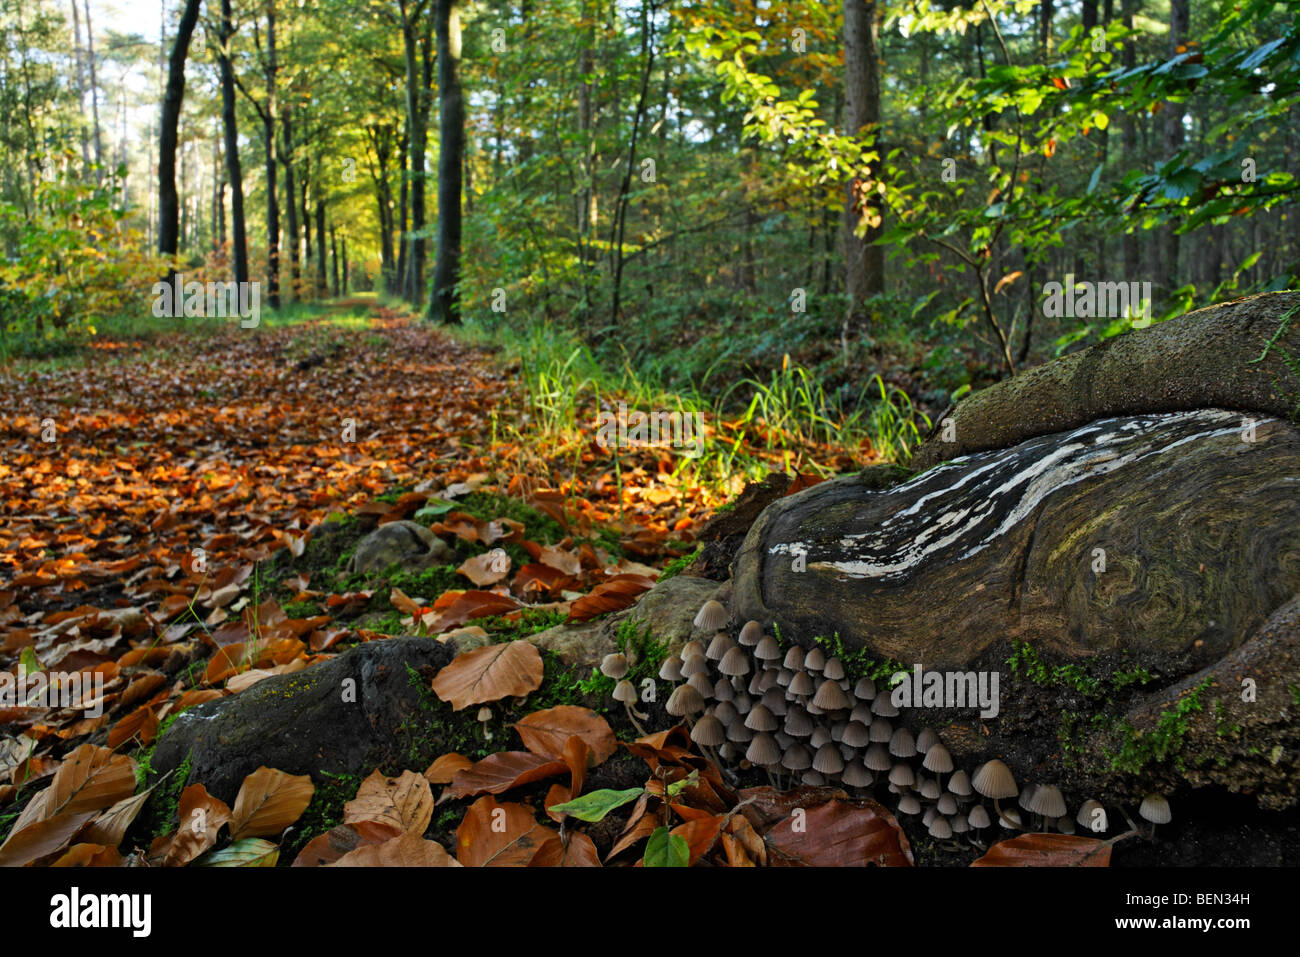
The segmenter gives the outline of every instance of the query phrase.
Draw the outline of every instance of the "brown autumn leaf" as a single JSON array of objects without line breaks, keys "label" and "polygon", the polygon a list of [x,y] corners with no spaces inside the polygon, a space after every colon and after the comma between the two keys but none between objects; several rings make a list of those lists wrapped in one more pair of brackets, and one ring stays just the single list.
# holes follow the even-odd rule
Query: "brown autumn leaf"
[{"label": "brown autumn leaf", "polygon": [[636,602],[640,595],[654,585],[654,581],[645,576],[635,575],[619,575],[598,585],[591,592],[572,603],[567,622],[585,622],[599,615],[629,607]]},{"label": "brown autumn leaf", "polygon": [[536,647],[524,639],[504,644],[491,645],[460,654],[450,663],[439,671],[432,683],[432,688],[441,700],[450,702],[456,712],[472,705],[497,701],[503,698],[525,696],[541,686],[543,675],[543,661]]},{"label": "brown autumn leaf", "polygon": [[724,833],[719,836],[726,856],[728,867],[753,867],[757,866],[754,860],[750,858],[745,847],[739,839],[728,833]]},{"label": "brown autumn leaf", "polygon": [[514,598],[486,591],[468,590],[460,593],[447,593],[436,602],[434,608],[440,612],[436,617],[431,613],[425,615],[423,621],[430,634],[440,634],[450,629],[463,625],[470,620],[509,613],[522,607]]},{"label": "brown autumn leaf", "polygon": [[94,817],[96,812],[92,810],[82,812],[68,811],[27,824],[20,830],[15,827],[0,849],[0,867],[23,866],[62,849],[84,824]]},{"label": "brown autumn leaf", "polygon": [[561,759],[569,737],[576,736],[581,738],[591,750],[595,765],[599,765],[609,758],[617,748],[618,742],[605,719],[590,709],[572,705],[561,705],[527,715],[514,725],[527,749],[537,754],[554,759]]},{"label": "brown autumn leaf", "polygon": [[999,866],[1022,867],[1063,867],[1068,866],[1109,867],[1112,846],[1101,839],[1052,833],[1028,833],[993,845],[985,855],[972,863],[971,867],[994,867]]},{"label": "brown autumn leaf", "polygon": [[742,814],[732,815],[725,829],[727,836],[731,837],[741,845],[749,858],[761,865],[767,864],[766,846],[762,838]]},{"label": "brown autumn leaf", "polygon": [[451,856],[441,844],[422,838],[418,833],[407,833],[383,843],[363,845],[344,855],[334,862],[324,866],[343,867],[459,867],[465,866]]},{"label": "brown autumn leaf", "polygon": [[994,293],[996,294],[1001,292],[1003,288],[1012,284],[1023,274],[1021,270],[1015,270],[1005,275],[995,284]]},{"label": "brown autumn leaf", "polygon": [[130,758],[91,744],[83,744],[67,755],[48,788],[30,802],[13,826],[15,830],[32,820],[47,819],[59,814],[102,810],[132,795],[135,789],[135,762]]},{"label": "brown autumn leaf", "polygon": [[56,860],[48,866],[55,867],[115,867],[123,865],[123,858],[115,846],[89,843],[80,843],[71,846]]},{"label": "brown autumn leaf", "polygon": [[606,856],[606,862],[625,850],[648,838],[659,825],[654,815],[644,814],[638,818],[634,817],[634,822],[616,842]]},{"label": "brown autumn leaf", "polygon": [[296,776],[262,766],[245,778],[237,795],[230,822],[232,841],[247,837],[276,836],[297,820],[310,802],[315,789],[308,775]]},{"label": "brown autumn leaf", "polygon": [[499,804],[491,795],[486,795],[474,803],[468,810],[457,831],[457,858],[464,866],[526,866],[549,838],[556,836],[556,831],[537,822],[531,809],[518,803]]},{"label": "brown autumn leaf", "polygon": [[542,844],[528,866],[533,867],[602,867],[595,845],[587,835],[581,832],[569,834],[567,844],[558,836],[550,838]]},{"label": "brown autumn leaf", "polygon": [[726,819],[723,815],[709,815],[687,821],[673,828],[670,833],[683,838],[687,843],[690,854],[690,864],[692,865],[711,850],[717,842],[720,831]]},{"label": "brown autumn leaf", "polygon": [[508,575],[511,565],[511,559],[503,549],[497,548],[468,559],[458,567],[457,571],[468,578],[478,587],[497,583]]},{"label": "brown autumn leaf", "polygon": [[852,802],[836,799],[811,809],[796,809],[790,816],[770,829],[765,836],[771,866],[912,866],[914,862],[907,839],[891,813],[877,802],[867,799]]},{"label": "brown autumn leaf", "polygon": [[566,772],[568,766],[562,761],[553,760],[530,752],[498,752],[457,773],[452,782],[443,792],[442,799],[446,800],[484,794],[498,794],[515,787]]},{"label": "brown autumn leaf", "polygon": [[455,752],[451,752],[438,757],[425,772],[426,779],[432,784],[444,785],[450,783],[458,772],[474,765],[473,761]]},{"label": "brown autumn leaf", "polygon": [[372,821],[364,821],[353,824],[341,824],[309,841],[301,850],[293,862],[292,867],[315,867],[332,863],[359,847],[370,844],[382,844],[404,833],[394,824]]},{"label": "brown autumn leaf", "polygon": [[231,811],[226,804],[208,793],[202,784],[196,783],[184,788],[179,799],[178,811],[179,827],[172,839],[163,860],[163,866],[185,866],[215,845],[221,828],[231,821]]},{"label": "brown autumn leaf", "polygon": [[344,824],[350,824],[369,820],[393,825],[404,833],[423,834],[432,819],[434,801],[429,782],[421,775],[407,769],[397,778],[388,778],[376,769],[359,787],[356,797],[344,805]]},{"label": "brown autumn leaf", "polygon": [[808,809],[819,806],[833,799],[847,800],[849,796],[842,788],[831,786],[814,786],[803,785],[792,790],[778,791],[769,786],[756,787],[739,790],[739,802],[744,802],[741,813],[761,835],[774,825],[787,818],[795,808]]},{"label": "brown autumn leaf", "polygon": [[577,795],[582,793],[586,772],[591,760],[591,750],[587,743],[580,737],[574,735],[566,742],[562,759],[568,768],[571,776],[570,790],[572,794]]},{"label": "brown autumn leaf", "polygon": [[156,785],[140,793],[123,799],[101,813],[81,835],[83,839],[89,842],[115,847],[120,845],[128,829],[155,789]]},{"label": "brown autumn leaf", "polygon": [[548,817],[557,823],[562,823],[567,816],[564,812],[551,810],[555,805],[566,803],[575,796],[569,787],[560,783],[556,783],[551,786],[542,805]]},{"label": "brown autumn leaf", "polygon": [[394,588],[390,591],[389,601],[391,605],[406,614],[418,617],[422,614],[422,606],[407,596],[400,589]]}]

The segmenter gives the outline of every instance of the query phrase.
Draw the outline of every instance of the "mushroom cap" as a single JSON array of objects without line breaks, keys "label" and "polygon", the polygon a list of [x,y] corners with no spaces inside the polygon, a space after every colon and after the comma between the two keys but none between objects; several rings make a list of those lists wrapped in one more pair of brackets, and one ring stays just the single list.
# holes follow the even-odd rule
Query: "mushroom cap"
[{"label": "mushroom cap", "polygon": [[859,749],[850,746],[841,742],[838,745],[839,750],[846,763],[858,757]]},{"label": "mushroom cap", "polygon": [[737,717],[738,713],[734,705],[731,701],[721,701],[711,709],[713,714],[725,725],[729,725],[731,721]]},{"label": "mushroom cap", "polygon": [[749,657],[741,646],[734,646],[727,651],[718,664],[718,670],[723,674],[731,676],[741,676],[749,673],[751,667]]},{"label": "mushroom cap", "polygon": [[844,733],[849,723],[848,721],[836,721],[831,724],[829,729],[832,741],[838,743],[842,742]]},{"label": "mushroom cap", "polygon": [[933,746],[941,741],[931,728],[927,727],[922,729],[916,738],[916,747],[919,752],[925,753]]},{"label": "mushroom cap", "polygon": [[937,839],[944,840],[952,837],[953,831],[950,821],[939,812],[931,822],[928,828],[929,834]]},{"label": "mushroom cap", "polygon": [[683,660],[678,656],[674,654],[664,659],[658,673],[658,677],[663,680],[675,682],[682,679]]},{"label": "mushroom cap", "polygon": [[722,722],[716,715],[705,713],[695,724],[691,731],[690,736],[693,741],[703,746],[714,747],[722,745],[726,741],[725,728]]},{"label": "mushroom cap", "polygon": [[1019,805],[1026,810],[1030,810],[1030,806],[1033,798],[1034,793],[1038,787],[1037,783],[1030,782],[1023,787],[1018,799]]},{"label": "mushroom cap", "polygon": [[869,729],[870,741],[874,743],[886,744],[891,741],[893,733],[893,727],[889,721],[880,717],[876,717],[872,722]]},{"label": "mushroom cap", "polygon": [[728,678],[723,676],[714,683],[713,690],[713,698],[718,701],[733,701],[736,693]]},{"label": "mushroom cap", "polygon": [[710,599],[701,607],[693,622],[694,626],[704,631],[715,631],[725,627],[729,619],[729,615],[724,606],[718,601]]},{"label": "mushroom cap", "polygon": [[853,708],[850,714],[850,720],[858,721],[863,724],[869,726],[876,718],[871,712],[869,703],[859,702]]},{"label": "mushroom cap", "polygon": [[485,705],[478,710],[477,715],[477,721],[485,723],[492,719],[492,709]]},{"label": "mushroom cap", "polygon": [[613,694],[614,699],[621,703],[628,704],[632,704],[638,700],[637,690],[630,680],[622,679],[616,685]]},{"label": "mushroom cap", "polygon": [[1139,813],[1142,818],[1154,824],[1161,825],[1169,823],[1172,819],[1171,808],[1168,800],[1164,795],[1156,793],[1149,793],[1144,796],[1139,809]]},{"label": "mushroom cap", "polygon": [[818,748],[813,761],[813,769],[824,774],[835,774],[841,772],[844,767],[844,761],[838,749],[833,743],[827,742]]},{"label": "mushroom cap", "polygon": [[842,782],[848,786],[861,788],[870,787],[874,780],[872,775],[862,764],[860,760],[853,760],[847,763],[841,775]]},{"label": "mushroom cap", "polygon": [[788,688],[794,676],[794,671],[784,667],[778,671],[777,680],[777,685],[783,688]]},{"label": "mushroom cap", "polygon": [[926,751],[922,764],[927,769],[941,774],[951,772],[954,767],[950,754],[946,747],[941,744],[936,744]]},{"label": "mushroom cap", "polygon": [[767,766],[777,764],[781,759],[782,753],[773,736],[765,732],[760,732],[754,736],[746,752],[746,757],[753,765]]},{"label": "mushroom cap", "polygon": [[[770,710],[760,702],[752,707],[745,717],[744,725],[752,730],[760,732],[773,732],[777,730],[780,724]],[[773,763],[765,761],[756,763],[764,764]]]},{"label": "mushroom cap", "polygon": [[716,661],[720,660],[730,648],[735,647],[735,643],[726,632],[719,631],[714,637],[708,646],[706,652],[706,656],[709,660]]},{"label": "mushroom cap", "polygon": [[733,699],[732,703],[738,714],[744,715],[750,711],[753,705],[751,697],[747,694],[743,692],[738,692]]},{"label": "mushroom cap", "polygon": [[919,784],[915,785],[922,797],[928,800],[935,800],[941,797],[942,792],[936,779],[931,778],[919,779]]},{"label": "mushroom cap", "polygon": [[954,795],[944,793],[940,796],[936,803],[936,808],[941,814],[948,815],[952,815],[957,812],[958,806]]},{"label": "mushroom cap", "polygon": [[681,671],[682,677],[687,679],[696,674],[707,674],[709,669],[708,660],[703,653],[696,653],[688,656],[683,659],[683,663]]},{"label": "mushroom cap", "polygon": [[873,744],[867,750],[863,758],[864,766],[873,771],[882,772],[892,769],[893,763],[883,744]]},{"label": "mushroom cap", "polygon": [[[1077,823],[1090,831],[1094,829],[1094,823],[1104,819],[1104,806],[1095,799],[1087,799],[1080,807],[1076,817]],[[1103,818],[1097,818],[1095,814],[1099,810],[1103,810]]]},{"label": "mushroom cap", "polygon": [[915,776],[913,770],[906,764],[902,763],[898,763],[893,765],[889,773],[889,781],[893,784],[899,787],[911,787],[915,782]]},{"label": "mushroom cap", "polygon": [[1071,835],[1075,834],[1076,829],[1074,820],[1067,814],[1056,819],[1054,822],[1058,830],[1063,834]]},{"label": "mushroom cap", "polygon": [[922,817],[922,824],[928,829],[929,826],[938,815],[937,810],[932,806],[927,808]]},{"label": "mushroom cap", "polygon": [[719,757],[725,761],[732,762],[743,755],[735,745],[728,741],[718,748]]},{"label": "mushroom cap", "polygon": [[804,668],[810,671],[815,671],[820,672],[823,668],[826,661],[826,657],[823,651],[819,647],[814,647],[805,654]]},{"label": "mushroom cap", "polygon": [[852,702],[835,680],[827,678],[820,683],[813,701],[814,704],[826,711],[845,710],[851,708]]},{"label": "mushroom cap", "polygon": [[974,793],[971,785],[970,778],[966,771],[962,769],[958,769],[952,774],[947,783],[947,790],[951,793],[959,798],[968,798]]},{"label": "mushroom cap", "polygon": [[739,632],[738,639],[739,643],[746,647],[752,647],[756,645],[763,636],[763,630],[762,625],[757,621],[751,620],[746,622]]},{"label": "mushroom cap", "polygon": [[905,758],[912,757],[917,753],[914,739],[910,731],[904,727],[899,727],[893,730],[889,743],[889,750],[892,755]]},{"label": "mushroom cap", "polygon": [[784,692],[781,691],[777,685],[777,679],[779,675],[779,671],[770,667],[764,669],[758,673],[757,689],[757,693],[761,694],[769,691],[775,689],[784,697]]},{"label": "mushroom cap", "polygon": [[972,787],[984,797],[995,799],[1003,799],[1015,797],[1019,791],[1013,775],[1005,763],[996,758],[987,762],[978,769],[972,780]]},{"label": "mushroom cap", "polygon": [[705,655],[705,648],[702,642],[696,639],[693,639],[686,642],[679,651],[679,655],[683,661],[696,654],[701,655]]},{"label": "mushroom cap", "polygon": [[804,706],[810,715],[822,715],[826,713],[826,711],[815,704],[811,699],[804,700]]},{"label": "mushroom cap", "polygon": [[959,834],[968,832],[971,828],[968,818],[965,814],[955,814],[951,819],[951,826],[954,834]]},{"label": "mushroom cap", "polygon": [[746,727],[741,717],[737,715],[727,726],[726,736],[728,741],[739,744],[745,744],[751,741],[756,733]]},{"label": "mushroom cap", "polygon": [[987,810],[982,804],[976,804],[970,811],[968,817],[968,821],[971,827],[977,829],[985,828],[991,826],[991,819]]},{"label": "mushroom cap", "polygon": [[1067,812],[1066,804],[1061,792],[1057,787],[1050,785],[1041,785],[1034,790],[1028,809],[1033,813],[1054,819],[1064,816]]},{"label": "mushroom cap", "polygon": [[998,821],[1002,828],[1010,830],[1021,829],[1022,825],[1022,819],[1018,809],[1014,807],[1009,807],[1002,810],[1002,818]]},{"label": "mushroom cap", "polygon": [[790,707],[785,717],[784,730],[795,737],[809,737],[817,727],[805,710],[801,707],[795,705]]},{"label": "mushroom cap", "polygon": [[775,739],[783,751],[787,748],[796,743],[796,739],[782,730],[778,730],[774,734]]},{"label": "mushroom cap", "polygon": [[673,716],[681,717],[695,714],[705,709],[705,700],[696,689],[689,684],[684,684],[677,687],[670,696],[665,706],[667,713]]},{"label": "mushroom cap", "polygon": [[841,739],[842,743],[859,748],[871,744],[869,727],[857,721],[850,721],[844,731]]},{"label": "mushroom cap", "polygon": [[776,641],[771,635],[764,635],[755,647],[753,651],[754,657],[763,661],[777,661],[782,658],[782,654]]},{"label": "mushroom cap", "polygon": [[914,815],[921,812],[921,804],[918,798],[914,794],[906,793],[901,796],[899,801],[898,808],[899,812],[908,815]]},{"label": "mushroom cap", "polygon": [[845,671],[841,660],[837,657],[832,657],[827,659],[822,671],[824,677],[835,681],[839,681],[845,678]]},{"label": "mushroom cap", "polygon": [[813,680],[807,671],[801,669],[796,671],[787,689],[788,694],[796,696],[805,696],[812,695],[817,689]]},{"label": "mushroom cap", "polygon": [[689,678],[687,683],[698,691],[702,698],[707,699],[711,698],[713,694],[714,684],[709,679],[708,675],[704,673],[697,673]]},{"label": "mushroom cap", "polygon": [[626,656],[620,652],[615,652],[604,656],[599,669],[604,676],[614,679],[621,679],[628,673],[629,665]]},{"label": "mushroom cap", "polygon": [[900,713],[898,707],[894,704],[890,695],[886,694],[879,694],[872,700],[871,705],[873,714],[884,717],[895,717]]},{"label": "mushroom cap", "polygon": [[784,695],[779,688],[771,688],[764,692],[761,699],[762,704],[768,708],[771,713],[779,717],[785,716],[789,712],[789,707]]},{"label": "mushroom cap", "polygon": [[788,650],[783,661],[783,668],[793,671],[797,670],[803,667],[805,656],[805,652],[801,645],[792,645]]},{"label": "mushroom cap", "polygon": [[817,725],[814,729],[810,737],[809,743],[812,748],[820,748],[826,744],[831,743],[831,738],[828,730],[823,726]]},{"label": "mushroom cap", "polygon": [[814,770],[804,771],[801,777],[801,783],[810,786],[823,786],[827,783],[824,775]]},{"label": "mushroom cap", "polygon": [[804,771],[812,768],[812,753],[801,744],[795,743],[786,748],[782,757],[781,764],[787,771]]},{"label": "mushroom cap", "polygon": [[877,690],[874,681],[868,677],[863,677],[855,684],[853,693],[855,697],[861,701],[869,702],[875,698],[877,694]]},{"label": "mushroom cap", "polygon": [[757,668],[747,684],[747,692],[752,696],[761,696],[765,690],[762,686],[763,669]]}]

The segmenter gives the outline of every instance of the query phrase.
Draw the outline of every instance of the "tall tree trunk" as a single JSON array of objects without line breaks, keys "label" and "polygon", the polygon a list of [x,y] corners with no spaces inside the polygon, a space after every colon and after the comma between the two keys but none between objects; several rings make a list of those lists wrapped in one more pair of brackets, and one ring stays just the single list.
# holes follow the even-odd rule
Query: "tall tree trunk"
[{"label": "tall tree trunk", "polygon": [[[1160,278],[1169,293],[1178,286],[1179,235],[1172,224],[1162,228],[1162,274]],[[1182,148],[1184,141],[1183,117],[1185,112],[1185,105],[1166,102],[1163,133],[1165,159],[1169,160]],[[1189,0],[1170,0],[1169,57],[1175,56],[1179,46],[1185,43],[1189,28]]]},{"label": "tall tree trunk", "polygon": [[[1122,238],[1122,248],[1124,273],[1123,281],[1137,281],[1141,267],[1139,240],[1136,233],[1126,231]],[[1131,169],[1137,161],[1137,130],[1132,111],[1125,110],[1123,114],[1121,137],[1125,162]],[[1132,70],[1136,62],[1135,41],[1131,38],[1124,41],[1122,60],[1125,70]],[[1133,17],[1138,5],[1138,0],[1122,0],[1121,14],[1125,28],[1131,30],[1133,25]]]},{"label": "tall tree trunk", "polygon": [[402,16],[402,29],[406,84],[410,158],[410,175],[411,233],[407,280],[405,288],[405,296],[417,309],[423,302],[426,243],[422,233],[425,226],[425,164],[427,141],[428,94],[431,68],[430,26],[425,15],[428,1],[399,0]]},{"label": "tall tree trunk", "polygon": [[[99,168],[96,173],[96,182],[102,181],[102,167],[103,159],[102,140],[99,116],[97,78],[93,38],[93,27],[89,4],[89,0],[84,0],[84,8],[86,23],[87,57],[89,71],[93,127],[93,139],[95,150],[95,161]],[[189,6],[187,1],[186,11],[188,12]]]},{"label": "tall tree trunk", "polygon": [[460,321],[459,291],[462,222],[461,217],[463,157],[465,149],[464,100],[459,71],[461,56],[460,0],[437,0],[436,15],[438,84],[440,99],[440,146],[438,172],[438,220],[436,261],[428,315],[435,321],[455,323]]},{"label": "tall tree trunk", "polygon": [[285,206],[287,218],[287,231],[286,238],[290,263],[290,295],[295,301],[301,298],[301,256],[298,214],[298,197],[295,179],[293,157],[294,147],[291,106],[286,102],[282,116],[282,130],[283,134],[280,160],[284,169],[285,183]]},{"label": "tall tree trunk", "polygon": [[214,250],[220,250],[225,244],[227,237],[226,217],[224,196],[225,182],[222,171],[221,140],[215,136],[212,141],[213,179],[213,193],[211,211],[213,227],[212,234],[212,242]]},{"label": "tall tree trunk", "polygon": [[[328,292],[326,258],[325,254],[326,208],[325,202],[318,195],[316,205],[317,256],[316,261],[316,292],[318,297],[324,297]],[[319,182],[317,188],[319,192]]]},{"label": "tall tree trunk", "polygon": [[158,214],[158,251],[164,255],[174,255],[178,252],[179,228],[179,200],[176,185],[176,156],[179,121],[185,85],[184,69],[193,32],[199,16],[201,0],[186,0],[168,63],[167,83],[162,107],[160,132]]},{"label": "tall tree trunk", "polygon": [[341,239],[342,273],[342,278],[341,295],[346,296],[349,290],[350,274],[349,263],[347,249],[347,238],[346,235]]},{"label": "tall tree trunk", "polygon": [[89,138],[85,120],[85,92],[86,84],[85,63],[81,37],[79,10],[77,0],[72,0],[71,5],[73,24],[73,49],[76,66],[75,72],[78,104],[80,144],[83,164],[87,169],[90,165]]},{"label": "tall tree trunk", "polygon": [[334,297],[340,297],[340,281],[338,251],[338,247],[336,233],[336,227],[331,224],[329,232],[330,236],[332,283],[332,293]]},{"label": "tall tree trunk", "polygon": [[263,125],[267,203],[267,251],[268,301],[272,307],[278,309],[281,303],[280,290],[280,214],[277,194],[278,176],[276,149],[276,136],[278,55],[276,43],[276,15],[275,0],[266,0],[267,30],[266,60],[264,65],[267,100],[261,115]]},{"label": "tall tree trunk", "polygon": [[238,137],[233,73],[229,45],[233,32],[232,0],[221,0],[221,19],[218,60],[222,103],[222,116],[227,176],[231,192],[231,232],[235,280],[240,283],[249,282],[249,272],[241,162],[238,150]]},{"label": "tall tree trunk", "polygon": [[1039,39],[1040,55],[1040,61],[1045,63],[1051,53],[1052,23],[1054,12],[1053,0],[1041,0],[1040,5]]},{"label": "tall tree trunk", "polygon": [[[849,135],[856,135],[866,129],[879,136],[880,99],[876,29],[876,3],[872,0],[844,0],[845,77],[845,128]],[[884,291],[883,250],[871,244],[880,233],[880,224],[869,225],[861,238],[856,233],[864,215],[879,215],[879,210],[864,206],[865,197],[874,193],[871,189],[882,164],[878,160],[870,165],[874,173],[862,179],[856,177],[847,185],[843,219],[846,289],[849,299],[849,317],[860,319],[864,314],[865,299]],[[876,150],[883,153],[882,145],[877,141]]]},{"label": "tall tree trunk", "polygon": [[[399,147],[400,167],[398,249],[396,287],[393,292],[401,297],[406,295],[409,263],[408,252],[410,248],[408,235],[410,184],[408,175],[409,153],[409,136],[405,131]],[[409,117],[404,123],[404,129],[409,125]]]}]

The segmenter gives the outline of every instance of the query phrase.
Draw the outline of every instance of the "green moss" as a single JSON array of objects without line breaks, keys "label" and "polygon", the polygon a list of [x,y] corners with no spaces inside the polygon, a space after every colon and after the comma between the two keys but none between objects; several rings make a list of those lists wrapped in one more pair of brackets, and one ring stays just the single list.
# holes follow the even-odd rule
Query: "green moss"
[{"label": "green moss", "polygon": [[282,846],[278,866],[289,866],[300,851],[309,841],[342,823],[344,805],[355,797],[362,781],[361,776],[349,774],[337,774],[321,771],[320,776],[323,780],[317,783],[310,803],[296,822],[288,841]]},{"label": "green moss", "polygon": [[674,559],[666,564],[658,579],[660,583],[678,575],[693,563],[703,550],[702,544],[691,552],[678,558]]},{"label": "green moss", "polygon": [[191,768],[191,755],[187,753],[186,757],[166,779],[160,782],[146,804],[146,817],[151,824],[150,833],[153,838],[161,837],[175,830],[179,822],[178,816],[179,798],[187,783]]},{"label": "green moss", "polygon": [[1219,737],[1235,736],[1241,732],[1242,726],[1229,721],[1221,699],[1215,698],[1213,702],[1216,722],[1216,731]]},{"label": "green moss", "polygon": [[1076,665],[1070,664],[1051,666],[1042,660],[1035,649],[1026,642],[1013,641],[1013,655],[1006,660],[1014,675],[1025,678],[1036,684],[1049,687],[1062,686],[1070,687],[1087,697],[1094,697],[1100,693],[1101,681],[1096,677],[1089,675]]},{"label": "green moss", "polygon": [[[909,671],[907,666],[888,658],[879,660],[872,658],[867,648],[861,648],[851,651],[847,650],[837,631],[832,638],[821,636],[814,637],[813,641],[823,649],[827,656],[839,658],[844,667],[847,679],[854,683],[864,677],[868,678],[877,683],[887,682],[890,677],[900,671]],[[774,624],[779,641],[779,628]]]},{"label": "green moss", "polygon": [[1293,706],[1300,708],[1300,683],[1287,686],[1292,698]]},{"label": "green moss", "polygon": [[315,617],[324,613],[319,603],[313,601],[290,602],[282,606],[284,613],[291,619],[305,619]]},{"label": "green moss", "polygon": [[567,534],[564,529],[555,519],[517,498],[490,492],[476,491],[456,501],[455,510],[467,513],[482,521],[492,521],[502,518],[508,518],[524,524],[526,537],[531,540],[550,545],[563,540]]},{"label": "green moss", "polygon": [[[1113,770],[1137,774],[1149,764],[1162,761],[1177,754],[1190,723],[1191,716],[1203,710],[1201,696],[1214,682],[1213,676],[1208,678],[1183,695],[1174,707],[1163,711],[1150,732],[1139,732],[1126,720],[1120,723],[1124,739],[1118,754],[1103,747],[1103,752],[1110,761]],[[1181,759],[1177,767],[1182,768]]]},{"label": "green moss", "polygon": [[494,642],[500,643],[521,639],[564,623],[568,616],[564,612],[556,610],[524,609],[517,618],[512,619],[504,616],[493,616],[473,620],[471,624],[481,627],[491,635]]},{"label": "green moss", "polygon": [[[667,645],[653,638],[649,624],[641,630],[639,622],[629,618],[620,623],[614,638],[616,648],[633,662],[625,679],[639,688],[646,679],[657,680],[659,670],[668,652]],[[578,690],[585,696],[598,698],[603,701],[611,697],[617,682],[600,673],[599,668],[593,668],[590,676],[579,683]]]}]

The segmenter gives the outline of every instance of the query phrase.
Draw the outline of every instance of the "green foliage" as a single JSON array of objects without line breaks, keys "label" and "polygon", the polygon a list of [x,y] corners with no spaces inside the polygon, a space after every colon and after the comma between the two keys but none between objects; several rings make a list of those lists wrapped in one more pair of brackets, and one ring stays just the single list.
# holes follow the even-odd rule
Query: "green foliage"
[{"label": "green foliage", "polygon": [[688,867],[690,859],[689,846],[683,837],[672,834],[666,826],[660,826],[653,831],[648,840],[643,858],[643,865],[647,867]]},{"label": "green foliage", "polygon": [[844,667],[846,676],[850,681],[855,682],[865,677],[877,683],[885,682],[898,672],[908,670],[907,666],[891,659],[873,659],[865,646],[852,651],[847,650],[837,631],[833,637],[816,636],[813,640],[817,645],[821,646],[827,656],[839,658]]},{"label": "green foliage", "polygon": [[1177,753],[1188,728],[1192,715],[1203,710],[1201,695],[1215,683],[1212,675],[1183,695],[1173,708],[1162,711],[1153,730],[1139,733],[1126,719],[1120,723],[1123,741],[1119,751],[1114,753],[1103,748],[1113,770],[1136,774],[1149,764],[1160,762]]},{"label": "green foliage", "polygon": [[646,792],[644,788],[639,787],[625,790],[602,789],[590,792],[570,801],[550,806],[547,811],[561,812],[580,820],[591,823],[600,821],[612,811],[636,799]]},{"label": "green foliage", "polygon": [[668,562],[659,576],[658,581],[663,582],[678,575],[693,563],[699,556],[703,550],[703,546],[701,545],[689,553],[681,556]]}]

